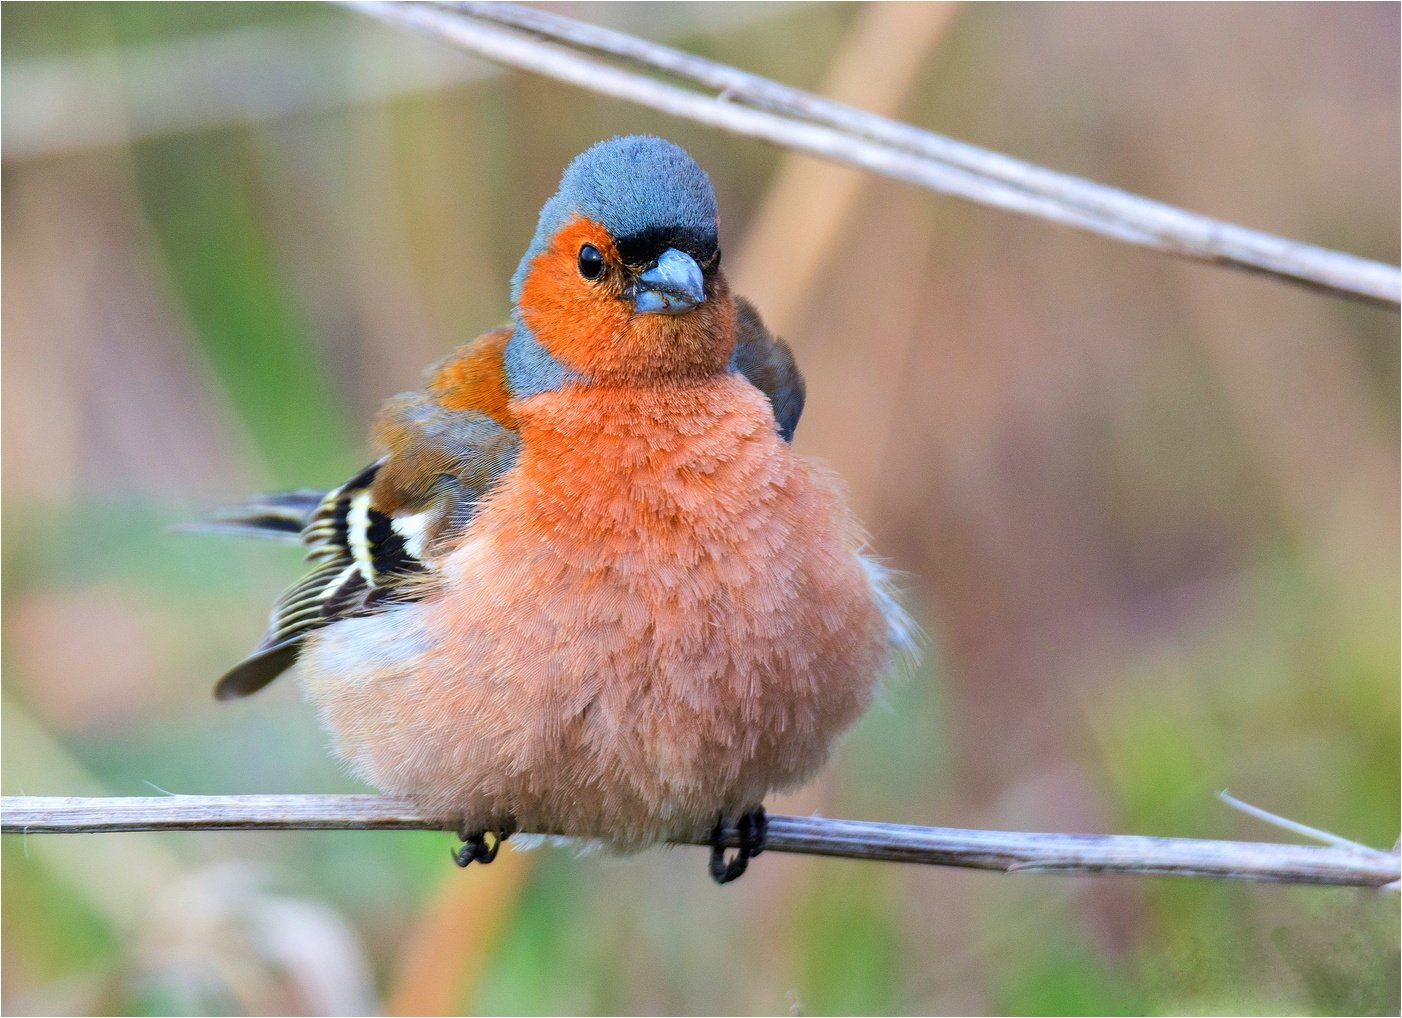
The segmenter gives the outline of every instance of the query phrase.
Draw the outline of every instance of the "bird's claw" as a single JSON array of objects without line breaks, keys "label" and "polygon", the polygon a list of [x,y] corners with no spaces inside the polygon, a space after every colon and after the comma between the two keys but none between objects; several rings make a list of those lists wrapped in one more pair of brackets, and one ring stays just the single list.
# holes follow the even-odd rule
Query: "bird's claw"
[{"label": "bird's claw", "polygon": [[720,817],[712,831],[709,873],[718,884],[724,884],[737,879],[745,872],[749,861],[763,852],[767,841],[767,815],[762,805],[741,815],[735,825],[739,844],[736,853],[728,861],[725,857],[724,837],[726,826],[724,816]]},{"label": "bird's claw", "polygon": [[503,842],[508,839],[513,832],[513,828],[506,827],[495,830],[463,831],[458,835],[463,843],[451,853],[456,865],[464,868],[474,862],[485,865],[491,863],[496,857]]}]

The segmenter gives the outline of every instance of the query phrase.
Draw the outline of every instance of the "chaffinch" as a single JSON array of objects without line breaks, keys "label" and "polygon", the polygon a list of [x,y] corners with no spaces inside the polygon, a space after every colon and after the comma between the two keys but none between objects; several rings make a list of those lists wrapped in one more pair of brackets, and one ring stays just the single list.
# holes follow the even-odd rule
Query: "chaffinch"
[{"label": "chaffinch", "polygon": [[[738,876],[764,845],[764,797],[806,783],[868,705],[894,654],[910,648],[912,629],[832,477],[788,446],[804,405],[804,384],[787,343],[769,333],[749,303],[731,293],[720,264],[715,196],[707,175],[683,149],[659,138],[634,135],[598,143],[570,162],[511,281],[512,323],[461,347],[430,370],[425,389],[390,399],[373,424],[379,458],[339,488],[265,496],[222,517],[225,528],[302,537],[315,568],[276,602],[266,637],[215,689],[221,700],[253,694],[293,664],[342,758],[370,784],[462,825],[458,864],[492,860],[501,841],[517,830],[598,840],[622,852],[671,838],[710,840],[712,876],[723,883]],[[727,824],[738,828],[740,849],[727,860],[721,846]]]}]

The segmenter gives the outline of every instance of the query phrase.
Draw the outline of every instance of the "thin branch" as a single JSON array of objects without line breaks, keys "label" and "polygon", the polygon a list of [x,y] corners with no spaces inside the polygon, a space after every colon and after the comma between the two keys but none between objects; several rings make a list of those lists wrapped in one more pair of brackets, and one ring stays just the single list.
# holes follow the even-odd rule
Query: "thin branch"
[{"label": "thin branch", "polygon": [[[346,5],[397,26],[414,29],[495,61],[731,132],[777,144],[991,206],[1042,218],[1191,260],[1226,265],[1396,309],[1402,301],[1402,275],[1396,267],[1238,226],[1034,165],[824,99],[739,70],[643,40],[540,11],[508,4],[464,2],[436,5],[365,0],[344,0]],[[579,49],[615,57],[687,80],[709,91],[695,91],[605,62]]]},{"label": "thin branch", "polygon": [[1254,818],[1281,829],[1325,844],[1357,851],[1372,851],[1369,847],[1320,829],[1291,820],[1240,800],[1224,789],[1218,793],[1217,797],[1228,806]]},{"label": "thin branch", "polygon": [[[1004,832],[924,827],[810,817],[770,816],[768,849],[772,851],[1015,872],[1086,874],[1114,873],[1190,876],[1270,882],[1378,887],[1399,881],[1399,855],[1370,849],[1148,837]],[[403,800],[367,795],[181,796],[100,798],[64,797],[6,797],[0,800],[0,833],[19,834],[192,830],[454,830],[457,823],[423,815]],[[679,843],[705,844],[701,839]]]}]

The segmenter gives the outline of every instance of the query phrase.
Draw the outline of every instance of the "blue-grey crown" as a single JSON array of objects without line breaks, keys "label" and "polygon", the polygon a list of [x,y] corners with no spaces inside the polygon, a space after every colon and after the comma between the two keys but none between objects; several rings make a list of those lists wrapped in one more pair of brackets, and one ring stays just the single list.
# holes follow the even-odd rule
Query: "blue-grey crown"
[{"label": "blue-grey crown", "polygon": [[643,249],[673,243],[710,249],[693,253],[703,256],[716,248],[716,208],[715,192],[705,171],[680,147],[656,136],[638,135],[619,137],[597,143],[575,158],[564,171],[559,189],[543,206],[535,234],[511,281],[512,304],[516,305],[530,262],[544,249],[557,231],[576,214],[600,222],[615,240],[622,242],[621,251],[627,260],[630,247]]}]

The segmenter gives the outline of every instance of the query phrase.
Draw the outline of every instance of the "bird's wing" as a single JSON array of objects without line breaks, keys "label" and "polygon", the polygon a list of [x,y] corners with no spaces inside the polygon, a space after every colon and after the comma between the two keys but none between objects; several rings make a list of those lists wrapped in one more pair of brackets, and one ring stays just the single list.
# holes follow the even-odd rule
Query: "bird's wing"
[{"label": "bird's wing", "polygon": [[739,296],[734,298],[737,326],[737,341],[731,367],[742,374],[768,397],[773,408],[778,431],[786,442],[791,442],[804,405],[805,384],[788,344],[782,339],[770,333],[749,301]]},{"label": "bird's wing", "polygon": [[293,663],[307,635],[341,619],[371,613],[387,605],[419,598],[431,585],[436,554],[459,538],[497,478],[514,463],[518,445],[513,419],[507,414],[501,376],[501,354],[509,331],[496,330],[463,347],[434,368],[425,391],[398,396],[387,403],[376,419],[375,439],[385,454],[344,484],[321,497],[306,516],[311,493],[265,496],[249,504],[246,514],[226,513],[217,522],[218,529],[283,533],[302,520],[300,532],[314,568],[275,602],[266,634],[251,654],[220,679],[214,691],[220,700],[244,696],[260,690]]}]

